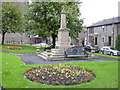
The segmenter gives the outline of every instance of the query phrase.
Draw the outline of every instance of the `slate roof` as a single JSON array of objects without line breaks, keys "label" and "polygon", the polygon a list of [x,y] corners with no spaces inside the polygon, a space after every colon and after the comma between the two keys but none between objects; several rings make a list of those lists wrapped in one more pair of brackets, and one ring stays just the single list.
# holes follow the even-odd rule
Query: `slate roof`
[{"label": "slate roof", "polygon": [[109,25],[116,24],[120,23],[120,17],[114,17],[116,18],[105,19],[96,23],[93,24],[93,25],[86,27],[89,28],[96,27],[105,25]]}]

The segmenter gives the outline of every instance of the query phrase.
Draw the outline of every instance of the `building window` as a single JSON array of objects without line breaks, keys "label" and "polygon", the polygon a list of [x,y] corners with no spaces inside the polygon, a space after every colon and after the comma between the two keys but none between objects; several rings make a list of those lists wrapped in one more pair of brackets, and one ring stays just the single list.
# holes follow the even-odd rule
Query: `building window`
[{"label": "building window", "polygon": [[89,33],[94,33],[94,28],[90,28],[89,31]]},{"label": "building window", "polygon": [[111,46],[111,36],[108,36],[108,45]]},{"label": "building window", "polygon": [[106,36],[102,36],[102,42],[105,43],[108,41],[106,39],[108,38]]},{"label": "building window", "polygon": [[102,26],[103,31],[104,33],[105,27],[105,26]]},{"label": "building window", "polygon": [[89,36],[89,41],[90,43],[94,43],[94,37],[93,36]]},{"label": "building window", "polygon": [[102,37],[102,41],[104,44],[104,37]]}]

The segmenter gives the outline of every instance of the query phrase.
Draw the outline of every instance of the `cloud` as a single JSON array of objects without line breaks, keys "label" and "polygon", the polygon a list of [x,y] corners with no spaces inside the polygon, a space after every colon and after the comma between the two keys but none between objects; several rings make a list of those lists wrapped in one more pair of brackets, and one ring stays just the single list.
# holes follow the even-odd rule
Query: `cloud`
[{"label": "cloud", "polygon": [[82,0],[81,11],[82,17],[86,18],[85,19],[85,25],[92,25],[90,24],[95,23],[101,20],[110,18],[115,17],[119,16],[118,15],[118,1],[120,0]]}]

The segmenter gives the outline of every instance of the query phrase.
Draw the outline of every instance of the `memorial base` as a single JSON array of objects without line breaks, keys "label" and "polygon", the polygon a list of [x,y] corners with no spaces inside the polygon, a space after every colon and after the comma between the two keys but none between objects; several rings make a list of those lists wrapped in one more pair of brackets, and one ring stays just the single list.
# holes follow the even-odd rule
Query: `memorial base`
[{"label": "memorial base", "polygon": [[44,60],[49,61],[57,61],[55,60],[59,61],[64,60],[64,53],[65,49],[51,49],[51,52],[48,52],[46,51],[42,53],[38,54],[38,56],[42,57]]}]

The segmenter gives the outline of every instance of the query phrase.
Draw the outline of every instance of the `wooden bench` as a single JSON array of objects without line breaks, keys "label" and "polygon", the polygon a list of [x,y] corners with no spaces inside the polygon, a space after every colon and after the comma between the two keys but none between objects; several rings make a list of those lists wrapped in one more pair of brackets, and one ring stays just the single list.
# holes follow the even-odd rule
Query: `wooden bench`
[{"label": "wooden bench", "polygon": [[81,58],[81,57],[85,59],[88,58],[88,54],[84,49],[83,47],[79,46],[76,46],[69,48],[65,51],[64,52],[64,56],[65,54],[64,59],[71,58],[77,58],[77,59]]}]

